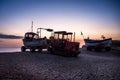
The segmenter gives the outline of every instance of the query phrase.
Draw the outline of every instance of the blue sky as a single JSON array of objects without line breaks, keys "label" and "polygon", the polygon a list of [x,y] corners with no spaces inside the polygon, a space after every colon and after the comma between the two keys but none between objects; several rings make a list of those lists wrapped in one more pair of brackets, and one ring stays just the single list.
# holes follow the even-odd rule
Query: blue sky
[{"label": "blue sky", "polygon": [[[30,31],[31,21],[35,22],[34,23],[34,32],[36,32],[37,27],[43,27],[52,28],[57,31],[60,30],[64,30],[69,31],[76,32],[76,36],[81,39],[80,33],[81,31],[84,33],[85,37],[89,36],[92,38],[97,38],[101,36],[101,35],[105,35],[107,37],[111,37],[114,39],[120,39],[120,31],[119,33],[120,27],[120,1],[118,0],[0,0],[0,33],[8,35],[14,35],[23,36],[25,32]],[[48,34],[44,32],[46,35]]]}]

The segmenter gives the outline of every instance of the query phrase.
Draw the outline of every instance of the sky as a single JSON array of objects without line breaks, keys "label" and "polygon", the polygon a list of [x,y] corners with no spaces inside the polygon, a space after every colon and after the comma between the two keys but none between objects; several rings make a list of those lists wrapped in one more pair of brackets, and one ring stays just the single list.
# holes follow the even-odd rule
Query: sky
[{"label": "sky", "polygon": [[[86,38],[89,36],[92,39],[101,39],[101,35],[103,35],[107,38],[111,38],[110,37],[114,40],[120,40],[120,1],[118,0],[0,0],[0,47],[19,47],[24,44],[22,44],[22,39],[25,33],[31,31],[31,23],[33,20],[33,31],[36,32],[37,30],[37,28],[51,28],[55,30],[53,31],[62,31],[75,32],[76,34],[76,41],[81,42],[79,43],[83,44],[83,36],[81,35],[81,31],[83,34],[85,39]],[[51,34],[47,32],[45,32],[47,31],[42,31],[42,36],[48,36]]]}]

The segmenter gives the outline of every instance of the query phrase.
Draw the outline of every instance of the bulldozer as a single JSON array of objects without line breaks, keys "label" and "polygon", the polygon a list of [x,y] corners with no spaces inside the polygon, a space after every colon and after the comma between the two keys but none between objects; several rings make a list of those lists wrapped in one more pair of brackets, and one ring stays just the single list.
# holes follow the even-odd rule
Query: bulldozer
[{"label": "bulldozer", "polygon": [[50,42],[48,43],[50,43],[49,45],[48,52],[49,50],[51,54],[54,54],[64,56],[68,56],[77,57],[78,55],[79,53],[80,55],[79,46],[80,43],[79,42],[75,42],[75,34],[74,32],[74,37],[72,41],[73,32],[72,34],[72,32],[60,31],[56,31],[55,30],[54,35],[53,37],[50,37]]}]

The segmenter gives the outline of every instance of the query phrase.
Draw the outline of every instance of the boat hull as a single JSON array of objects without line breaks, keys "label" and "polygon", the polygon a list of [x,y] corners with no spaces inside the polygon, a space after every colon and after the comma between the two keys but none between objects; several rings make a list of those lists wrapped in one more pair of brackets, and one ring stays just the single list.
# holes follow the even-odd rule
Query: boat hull
[{"label": "boat hull", "polygon": [[113,38],[107,38],[109,39],[100,40],[96,40],[88,39],[84,39],[85,43],[85,47],[86,46],[88,50],[96,49],[97,50],[104,49],[108,50],[109,49],[110,50],[111,49],[112,39]]}]

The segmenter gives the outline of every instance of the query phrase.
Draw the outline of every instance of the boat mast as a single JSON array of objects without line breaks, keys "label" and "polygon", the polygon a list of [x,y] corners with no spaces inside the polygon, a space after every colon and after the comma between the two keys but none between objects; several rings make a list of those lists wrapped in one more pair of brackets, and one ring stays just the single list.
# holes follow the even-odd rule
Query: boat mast
[{"label": "boat mast", "polygon": [[33,32],[33,22],[32,20],[31,28],[31,32]]}]

